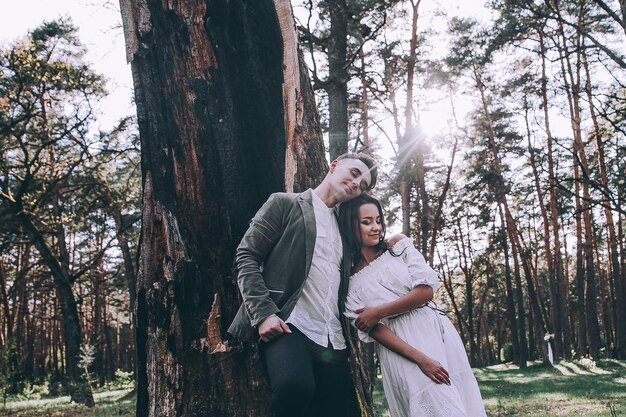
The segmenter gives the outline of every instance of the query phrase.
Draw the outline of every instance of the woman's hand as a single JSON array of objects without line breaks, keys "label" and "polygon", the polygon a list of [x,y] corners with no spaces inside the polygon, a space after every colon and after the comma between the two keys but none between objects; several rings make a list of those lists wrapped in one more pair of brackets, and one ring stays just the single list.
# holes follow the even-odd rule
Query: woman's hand
[{"label": "woman's hand", "polygon": [[436,383],[441,384],[446,383],[444,384],[450,385],[450,380],[449,375],[446,369],[437,361],[431,358],[426,355],[422,354],[420,358],[415,361],[425,375]]},{"label": "woman's hand", "polygon": [[378,324],[383,317],[380,313],[378,308],[374,307],[367,307],[354,310],[355,313],[360,314],[355,321],[355,326],[363,332],[367,333],[377,324]]}]

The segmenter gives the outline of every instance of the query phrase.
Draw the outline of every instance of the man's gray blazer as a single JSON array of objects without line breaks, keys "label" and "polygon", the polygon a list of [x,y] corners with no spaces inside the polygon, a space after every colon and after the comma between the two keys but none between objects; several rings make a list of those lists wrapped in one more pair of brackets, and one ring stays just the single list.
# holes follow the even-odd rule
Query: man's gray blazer
[{"label": "man's gray blazer", "polygon": [[[312,200],[312,189],[301,193],[273,193],[256,214],[236,251],[235,260],[237,271],[237,280],[243,299],[243,303],[228,330],[230,334],[240,339],[251,341],[257,341],[259,337],[255,327],[265,318],[272,314],[277,314],[283,321],[288,318],[300,295],[305,281],[309,273],[316,239],[316,224]],[[344,243],[339,302],[339,312],[343,313],[343,296],[347,291],[349,268],[349,258],[346,254],[347,245]]]}]

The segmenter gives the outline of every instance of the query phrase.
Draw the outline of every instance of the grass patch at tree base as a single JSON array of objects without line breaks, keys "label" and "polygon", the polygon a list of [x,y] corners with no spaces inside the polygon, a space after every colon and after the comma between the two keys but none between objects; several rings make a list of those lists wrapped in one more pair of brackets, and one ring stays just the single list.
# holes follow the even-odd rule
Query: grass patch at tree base
[{"label": "grass patch at tree base", "polygon": [[71,402],[69,396],[65,396],[45,399],[35,399],[26,400],[16,399],[7,402],[5,407],[0,402],[0,417],[93,417],[134,416],[136,399],[133,391],[129,389],[124,389],[120,390],[106,391],[94,393],[95,407],[90,408]]},{"label": "grass patch at tree base", "polygon": [[[590,361],[574,362],[559,362],[553,366],[540,363],[532,363],[524,370],[515,365],[506,364],[474,369],[483,397],[488,416],[493,417],[545,417],[550,416],[603,417],[626,416],[626,361],[602,360],[595,363]],[[96,407],[90,409],[70,402],[69,396],[45,399],[12,399],[3,406],[0,402],[0,417],[98,417],[131,416],[135,414],[135,395],[131,389],[119,389],[99,392],[95,394]],[[389,413],[382,389],[382,382],[378,377],[374,393],[374,408],[376,417],[389,417]]]}]

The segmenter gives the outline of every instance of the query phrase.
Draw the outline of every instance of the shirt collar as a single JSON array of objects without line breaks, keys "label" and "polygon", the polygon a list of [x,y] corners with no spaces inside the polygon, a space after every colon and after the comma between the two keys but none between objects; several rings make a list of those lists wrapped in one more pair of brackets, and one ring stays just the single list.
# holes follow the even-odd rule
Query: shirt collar
[{"label": "shirt collar", "polygon": [[332,214],[334,212],[335,208],[336,207],[331,207],[329,208],[320,197],[316,194],[314,190],[312,190],[312,200],[314,208],[327,212]]}]

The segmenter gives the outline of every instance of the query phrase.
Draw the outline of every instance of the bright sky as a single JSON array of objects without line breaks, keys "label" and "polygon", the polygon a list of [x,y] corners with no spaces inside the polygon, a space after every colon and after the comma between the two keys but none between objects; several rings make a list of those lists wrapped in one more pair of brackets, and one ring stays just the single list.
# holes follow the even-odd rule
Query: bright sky
[{"label": "bright sky", "polygon": [[[107,77],[109,95],[100,105],[100,114],[97,119],[102,129],[109,129],[122,117],[135,112],[132,103],[132,81],[130,68],[125,59],[124,42],[118,0],[21,0],[6,3],[0,17],[0,43],[4,48],[9,43],[24,35],[44,21],[67,16],[78,26],[80,39],[87,48],[87,60],[91,62],[95,71]],[[436,7],[443,7],[449,15],[484,16],[483,0],[424,0],[420,6],[423,15],[426,20]],[[424,123],[423,129],[429,135],[443,129],[446,125],[449,106],[449,101],[443,98],[441,103],[431,105],[431,111],[422,112],[421,119],[431,123]]]},{"label": "bright sky", "polygon": [[[121,117],[133,114],[135,110],[132,101],[132,81],[130,65],[126,63],[124,39],[121,24],[118,0],[22,0],[6,2],[0,15],[0,46],[5,47],[39,25],[45,20],[51,20],[60,17],[70,17],[79,30],[78,35],[81,41],[87,48],[87,58],[96,72],[105,76],[108,80],[109,95],[99,104],[97,118],[98,128],[105,130],[111,129]],[[441,25],[441,30],[445,29],[446,19],[437,16],[436,9],[443,9],[449,17],[456,16],[486,18],[488,14],[484,7],[485,0],[423,0],[420,6],[420,25]],[[441,132],[448,132],[451,114],[450,99],[443,93],[432,92],[428,94],[430,104],[420,102],[420,117],[421,127],[425,134],[431,136]],[[469,98],[456,96],[455,103],[457,114],[461,121],[471,106]],[[392,155],[391,150],[380,149],[382,154]],[[381,146],[385,148],[385,140],[380,138]],[[389,133],[394,130],[390,126]]]},{"label": "bright sky", "polygon": [[126,64],[124,40],[121,25],[118,0],[21,0],[19,1],[3,2],[3,9],[0,15],[0,46],[5,47],[39,25],[45,20],[51,20],[61,17],[70,17],[79,30],[78,35],[81,41],[87,48],[87,58],[96,72],[105,76],[108,80],[107,87],[110,95],[100,103],[97,120],[101,129],[106,130],[114,126],[117,120],[125,116],[134,114],[134,107],[132,103],[132,82],[130,65]]}]

